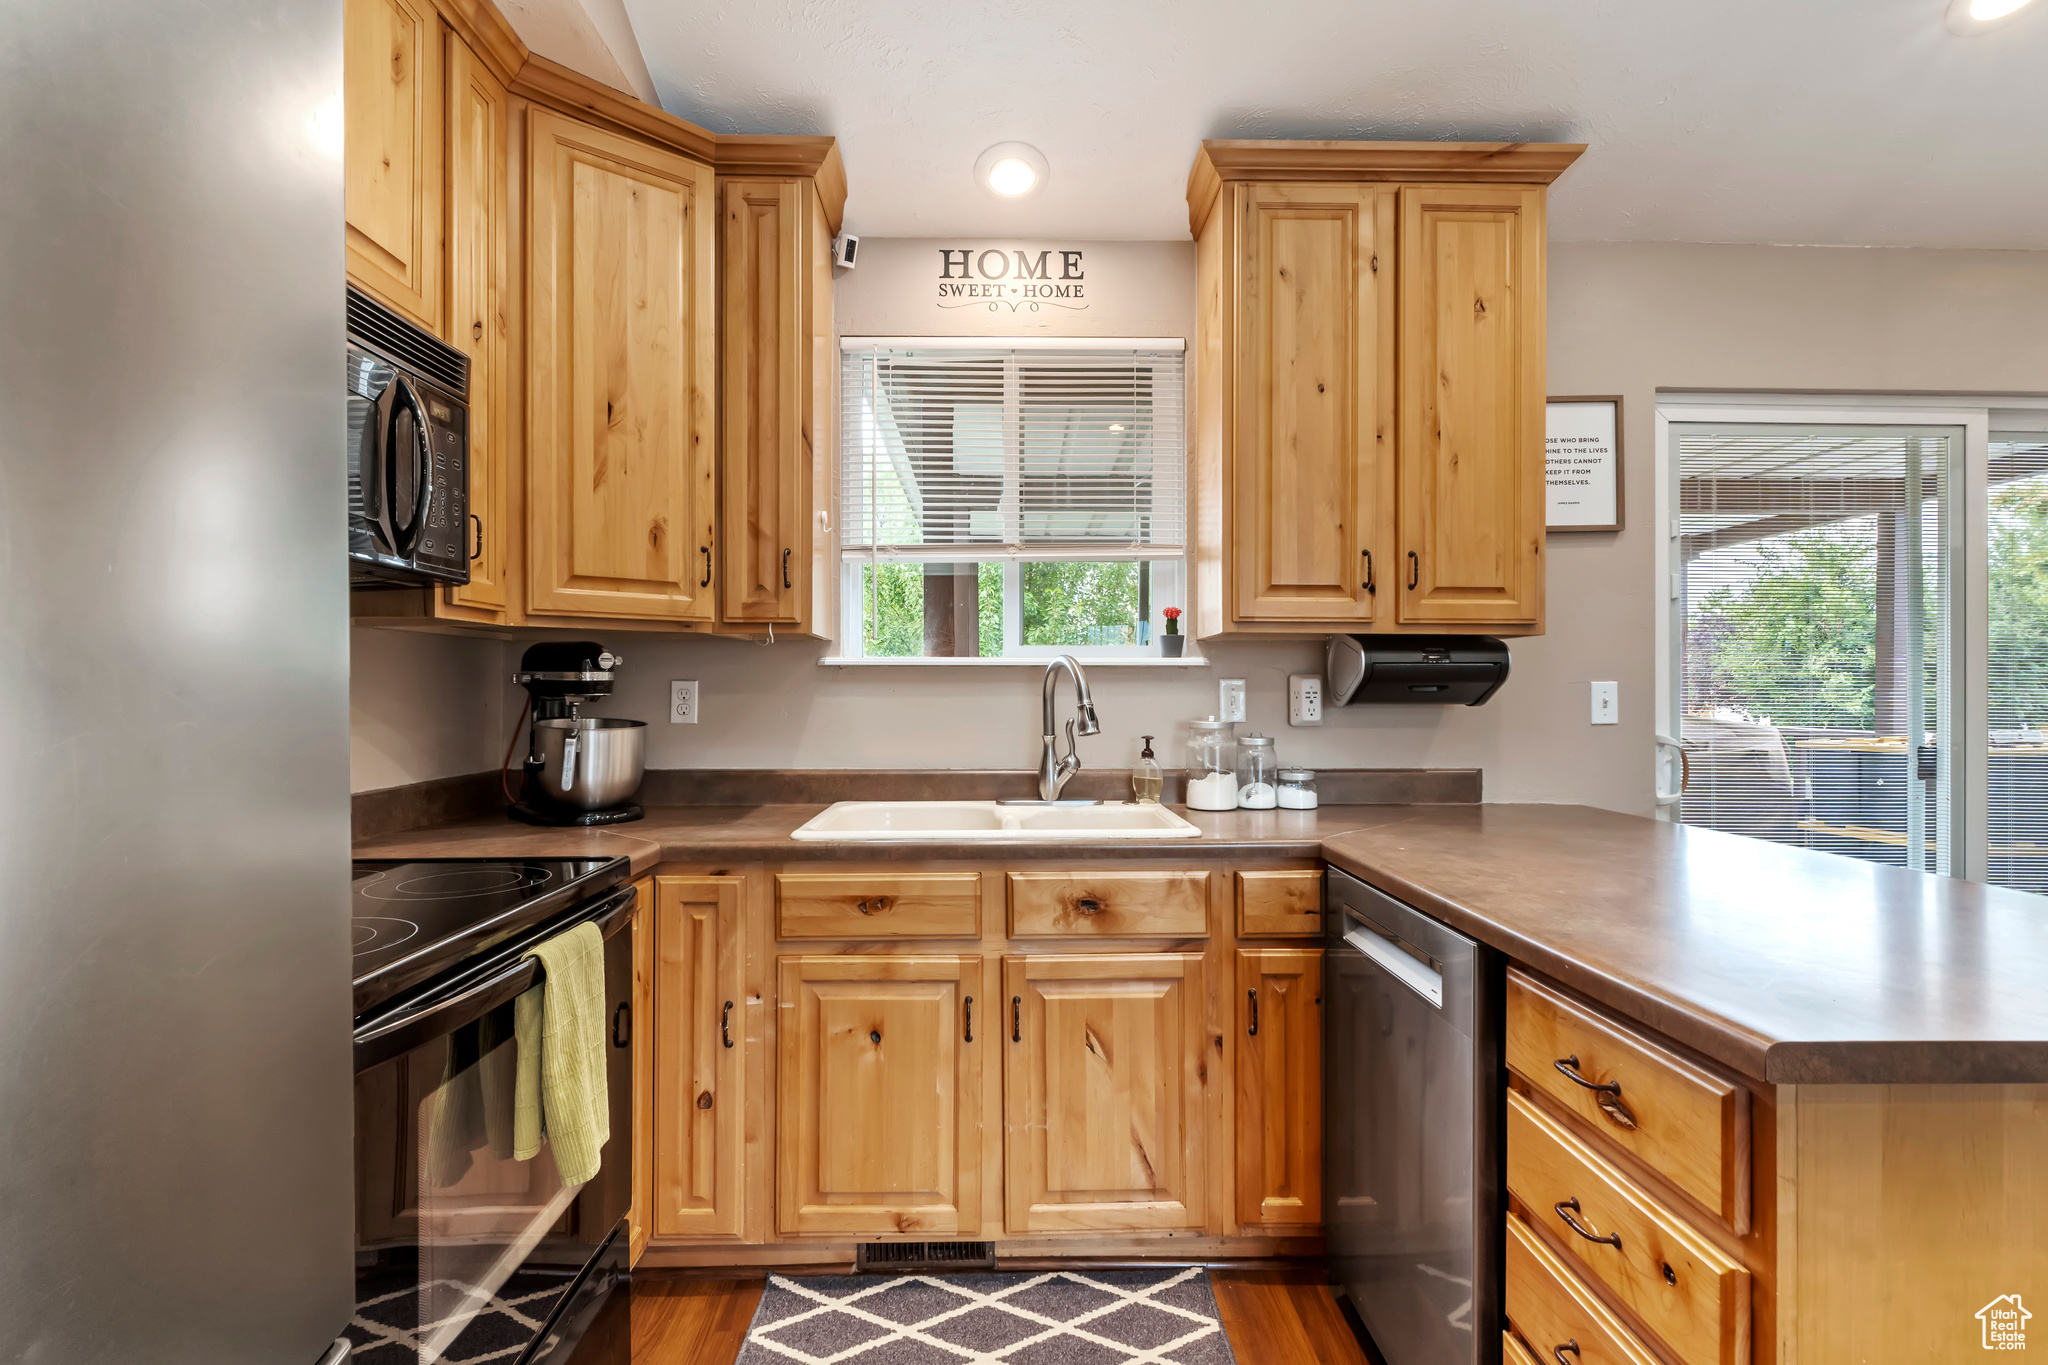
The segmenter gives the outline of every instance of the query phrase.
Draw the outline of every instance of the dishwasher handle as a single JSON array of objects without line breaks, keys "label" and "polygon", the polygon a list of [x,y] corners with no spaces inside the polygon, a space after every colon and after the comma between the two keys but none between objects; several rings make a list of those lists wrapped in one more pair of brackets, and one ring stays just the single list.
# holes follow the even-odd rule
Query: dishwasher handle
[{"label": "dishwasher handle", "polygon": [[1425,961],[1421,955],[1401,940],[1347,909],[1344,918],[1344,941],[1412,990],[1435,1008],[1442,1010],[1444,1003],[1443,974],[1436,964]]}]

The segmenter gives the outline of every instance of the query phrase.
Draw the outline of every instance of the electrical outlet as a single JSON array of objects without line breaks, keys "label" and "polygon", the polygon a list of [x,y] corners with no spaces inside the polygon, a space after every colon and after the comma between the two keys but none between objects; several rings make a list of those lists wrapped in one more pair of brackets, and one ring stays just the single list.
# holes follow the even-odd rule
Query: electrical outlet
[{"label": "electrical outlet", "polygon": [[1299,727],[1321,726],[1322,722],[1322,677],[1318,675],[1298,675],[1289,676],[1289,725]]},{"label": "electrical outlet", "polygon": [[1219,700],[1218,719],[1223,721],[1242,722],[1247,719],[1246,704],[1246,683],[1244,679],[1220,679],[1219,684]]},{"label": "electrical outlet", "polygon": [[669,721],[675,724],[694,724],[698,722],[698,681],[672,681]]},{"label": "electrical outlet", "polygon": [[1611,681],[1593,681],[1591,685],[1591,725],[1609,725],[1618,724],[1618,683]]}]

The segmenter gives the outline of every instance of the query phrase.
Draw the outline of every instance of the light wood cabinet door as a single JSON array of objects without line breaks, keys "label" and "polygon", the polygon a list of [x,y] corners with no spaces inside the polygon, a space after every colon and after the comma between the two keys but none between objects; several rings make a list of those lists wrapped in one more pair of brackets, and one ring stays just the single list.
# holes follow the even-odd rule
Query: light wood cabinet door
[{"label": "light wood cabinet door", "polygon": [[447,339],[469,357],[469,525],[464,532],[469,551],[470,582],[446,589],[452,605],[502,613],[507,605],[507,438],[504,418],[508,337],[503,290],[507,275],[507,99],[504,87],[457,37],[447,36],[447,256]]},{"label": "light wood cabinet door", "polygon": [[656,906],[654,1008],[653,1235],[661,1237],[730,1237],[741,1232],[744,1124],[744,1049],[747,1013],[743,974],[743,879],[735,877],[656,877]]},{"label": "light wood cabinet door", "polygon": [[802,605],[808,598],[810,563],[809,337],[806,329],[811,186],[804,180],[727,180],[719,182],[723,208],[723,429],[722,441],[723,617],[727,622],[802,625]]},{"label": "light wood cabinet door", "polygon": [[344,0],[344,185],[348,276],[362,288],[430,330],[439,333],[442,208],[442,60],[440,19],[427,0]]},{"label": "light wood cabinet door", "polygon": [[1396,198],[1388,186],[1329,184],[1247,185],[1240,190],[1237,381],[1233,543],[1235,618],[1247,622],[1318,621],[1367,626],[1377,620],[1388,551],[1379,530],[1392,489],[1394,429],[1394,290],[1391,286]]},{"label": "light wood cabinet door", "polygon": [[982,1176],[981,1057],[988,1038],[984,1012],[969,1003],[986,1001],[980,956],[888,956],[783,957],[778,964],[779,1070],[777,1207],[780,1233],[966,1236],[979,1232]]},{"label": "light wood cabinet door", "polygon": [[1321,1037],[1322,951],[1294,949],[1242,949],[1237,952],[1236,1157],[1237,1221],[1247,1227],[1296,1229],[1321,1223]]},{"label": "light wood cabinet door", "polygon": [[633,1095],[631,1130],[633,1158],[631,1206],[629,1216],[629,1266],[638,1261],[651,1234],[653,1210],[654,1031],[656,1027],[654,1001],[656,910],[654,878],[648,877],[635,883],[636,903],[632,929],[632,989],[629,1021]]},{"label": "light wood cabinet door", "polygon": [[1523,628],[1543,621],[1545,506],[1545,197],[1543,189],[1476,185],[1402,187],[1400,191],[1402,430],[1399,469],[1399,623]]},{"label": "light wood cabinet door", "polygon": [[715,233],[712,171],[688,158],[536,108],[529,115],[528,613],[709,623],[714,607]]},{"label": "light wood cabinet door", "polygon": [[1009,1233],[1189,1229],[1203,1226],[1205,1177],[1202,957],[1196,953],[1107,956],[1018,956],[1005,959],[1005,1001],[1000,1023],[1005,1051],[1005,1222]]}]

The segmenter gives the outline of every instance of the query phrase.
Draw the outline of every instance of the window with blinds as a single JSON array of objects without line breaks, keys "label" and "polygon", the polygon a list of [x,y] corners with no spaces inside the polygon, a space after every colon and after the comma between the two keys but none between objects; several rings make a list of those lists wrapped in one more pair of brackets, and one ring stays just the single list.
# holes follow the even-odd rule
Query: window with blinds
[{"label": "window with blinds", "polygon": [[1686,777],[1679,811],[1685,822],[1888,864],[1947,871],[1950,800],[1947,732],[1951,706],[1948,495],[1952,440],[1946,430],[1673,425],[1682,577],[1679,681]]},{"label": "window with blinds", "polygon": [[874,656],[985,657],[1042,653],[1156,653],[1166,607],[1180,607],[1186,528],[1184,353],[1180,343],[976,342],[969,344],[846,338],[842,358],[838,524],[849,622],[860,622],[859,638],[842,642],[842,652]]},{"label": "window with blinds", "polygon": [[2048,892],[2048,440],[2039,435],[1994,436],[1989,444],[1987,553],[1988,657],[1988,881],[2034,892]]}]

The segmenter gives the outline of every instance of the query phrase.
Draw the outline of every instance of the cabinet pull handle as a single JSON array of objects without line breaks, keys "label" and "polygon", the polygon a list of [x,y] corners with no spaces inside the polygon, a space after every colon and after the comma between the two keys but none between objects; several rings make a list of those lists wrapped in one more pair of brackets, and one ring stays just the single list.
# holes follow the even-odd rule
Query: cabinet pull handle
[{"label": "cabinet pull handle", "polygon": [[1411,591],[1417,588],[1419,580],[1419,558],[1416,552],[1412,550],[1407,553],[1411,569],[1408,587]]},{"label": "cabinet pull handle", "polygon": [[[623,1049],[629,1047],[631,1042],[631,1011],[630,1002],[621,1001],[615,1008],[611,1026],[611,1035],[613,1047]],[[623,1035],[621,1029],[622,1020],[625,1025]]]},{"label": "cabinet pull handle", "polygon": [[[1582,1355],[1577,1341],[1573,1339],[1554,1348],[1554,1355],[1557,1365],[1575,1365]],[[1569,1362],[1565,1360],[1565,1351],[1570,1351],[1574,1357],[1574,1361]]]},{"label": "cabinet pull handle", "polygon": [[964,1042],[973,1043],[972,1022],[972,1012],[973,998],[970,994],[964,998],[965,1029]]},{"label": "cabinet pull handle", "polygon": [[700,583],[700,587],[708,586],[711,580],[712,570],[712,559],[709,545],[700,546],[700,550],[704,557],[704,576]]},{"label": "cabinet pull handle", "polygon": [[1599,1244],[1609,1244],[1619,1251],[1622,1247],[1622,1241],[1618,1234],[1601,1236],[1580,1222],[1575,1215],[1581,1211],[1579,1202],[1575,1196],[1554,1204],[1554,1210],[1570,1229],[1587,1241]]},{"label": "cabinet pull handle", "polygon": [[1013,1042],[1021,1042],[1021,996],[1013,996],[1012,1000],[1013,1012]]},{"label": "cabinet pull handle", "polygon": [[1622,1088],[1619,1082],[1599,1083],[1587,1079],[1579,1073],[1579,1059],[1576,1054],[1554,1061],[1554,1068],[1576,1084],[1594,1092],[1599,1097],[1595,1103],[1609,1119],[1625,1129],[1633,1130],[1639,1127],[1637,1119],[1622,1097]]},{"label": "cabinet pull handle", "polygon": [[1248,1032],[1248,1036],[1256,1037],[1258,1033],[1259,1007],[1259,997],[1256,989],[1248,989],[1247,994],[1250,1013],[1250,1022]]},{"label": "cabinet pull handle", "polygon": [[472,562],[481,557],[483,550],[483,525],[479,516],[472,512],[469,517],[474,530],[474,547],[469,557]]},{"label": "cabinet pull handle", "polygon": [[734,1007],[734,1001],[728,1000],[723,1005],[720,1028],[722,1041],[725,1048],[730,1049],[734,1047],[729,1031],[729,1023],[730,1015]]},{"label": "cabinet pull handle", "polygon": [[1361,551],[1365,565],[1365,578],[1361,586],[1367,593],[1376,595],[1376,586],[1375,582],[1372,555],[1368,548]]},{"label": "cabinet pull handle", "polygon": [[782,553],[782,569],[783,585],[786,590],[793,586],[791,581],[789,563],[792,550],[787,548]]}]

